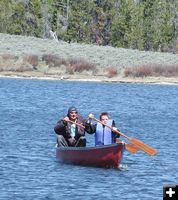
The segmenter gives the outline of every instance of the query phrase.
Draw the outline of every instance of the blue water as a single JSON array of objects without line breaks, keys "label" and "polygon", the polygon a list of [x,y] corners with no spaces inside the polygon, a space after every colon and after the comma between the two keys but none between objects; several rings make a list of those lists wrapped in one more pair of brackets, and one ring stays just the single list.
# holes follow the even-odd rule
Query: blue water
[{"label": "blue water", "polygon": [[[91,200],[95,199],[100,200],[128,200],[132,199],[141,200],[162,200],[163,196],[163,185],[178,182],[178,86],[170,85],[121,84],[107,83],[73,82],[41,80],[6,79],[1,77],[0,82],[0,199],[5,200],[13,199],[18,200],[59,200],[63,199],[75,200],[82,199]],[[81,113],[85,116],[92,112],[97,118],[101,111],[108,111],[115,120],[118,128],[124,133],[129,136],[137,138],[158,150],[158,154],[152,158],[143,152],[132,154],[126,151],[124,153],[121,170],[107,169],[67,165],[58,162],[55,157],[55,148],[56,136],[52,129],[61,115],[64,115],[70,105],[75,105]],[[87,145],[93,145],[93,135],[87,135],[88,142]]]}]

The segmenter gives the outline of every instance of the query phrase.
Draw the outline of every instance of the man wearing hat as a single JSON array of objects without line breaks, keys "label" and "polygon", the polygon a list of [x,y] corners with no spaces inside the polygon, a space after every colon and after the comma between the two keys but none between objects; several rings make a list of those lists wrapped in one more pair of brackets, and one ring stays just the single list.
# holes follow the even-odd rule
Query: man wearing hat
[{"label": "man wearing hat", "polygon": [[57,142],[58,146],[75,146],[77,147],[86,146],[85,130],[84,129],[82,126],[77,126],[76,123],[78,124],[82,124],[84,122],[84,118],[80,115],[79,115],[77,110],[76,107],[73,106],[68,109],[68,113],[67,114],[64,118],[59,120],[56,125],[55,124],[54,130],[57,135]]}]

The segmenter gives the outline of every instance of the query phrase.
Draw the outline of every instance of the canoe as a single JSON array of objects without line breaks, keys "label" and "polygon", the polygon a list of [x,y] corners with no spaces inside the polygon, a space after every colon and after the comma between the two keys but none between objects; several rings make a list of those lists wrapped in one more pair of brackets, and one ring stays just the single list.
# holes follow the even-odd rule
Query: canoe
[{"label": "canoe", "polygon": [[118,167],[121,162],[123,154],[124,148],[125,148],[123,143],[119,143],[115,143],[110,145],[106,145],[91,147],[57,147],[56,150],[56,157],[59,161],[70,164],[80,165],[97,167],[110,168],[118,168]]}]

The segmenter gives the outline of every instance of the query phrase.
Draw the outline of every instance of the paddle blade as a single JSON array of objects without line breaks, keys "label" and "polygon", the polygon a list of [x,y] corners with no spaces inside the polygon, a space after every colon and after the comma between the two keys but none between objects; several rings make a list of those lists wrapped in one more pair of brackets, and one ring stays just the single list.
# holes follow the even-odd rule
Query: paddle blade
[{"label": "paddle blade", "polygon": [[151,156],[155,156],[153,155],[157,154],[157,151],[158,150],[154,149],[148,145],[137,139],[133,138],[129,138],[129,141],[143,151]]},{"label": "paddle blade", "polygon": [[138,152],[139,150],[139,148],[132,144],[127,143],[125,146],[126,146],[126,150],[134,154]]},{"label": "paddle blade", "polygon": [[[133,144],[127,143],[124,142],[125,146],[125,149],[131,153],[135,154],[136,153],[139,151],[139,148]],[[123,141],[117,138],[116,141],[118,143]]]}]

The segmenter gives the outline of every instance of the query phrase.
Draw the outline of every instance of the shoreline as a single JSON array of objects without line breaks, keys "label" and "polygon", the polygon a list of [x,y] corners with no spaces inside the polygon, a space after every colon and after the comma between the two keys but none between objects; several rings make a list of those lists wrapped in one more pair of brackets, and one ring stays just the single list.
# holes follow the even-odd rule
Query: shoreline
[{"label": "shoreline", "polygon": [[[116,48],[108,46],[100,46],[88,44],[68,43],[61,41],[57,42],[53,40],[36,38],[34,37],[21,36],[4,34],[0,33],[0,41],[1,45],[0,54],[0,77],[9,78],[34,79],[47,80],[58,80],[73,81],[94,82],[115,83],[146,84],[157,84],[178,85],[178,74],[174,67],[178,69],[178,58],[177,54],[146,51],[141,51],[130,49]],[[149,67],[156,66],[161,67],[158,69],[164,69],[165,67],[169,70],[174,72],[168,77],[161,75],[165,73],[152,73],[156,76],[134,77],[130,76],[126,77],[124,72],[127,67],[136,67],[145,66]],[[85,63],[86,62],[92,63],[95,67],[87,69]],[[80,66],[78,70],[75,69],[76,65]]]},{"label": "shoreline", "polygon": [[7,72],[0,72],[0,78],[4,78],[21,79],[29,79],[44,80],[51,80],[66,81],[93,82],[110,83],[114,83],[137,84],[151,84],[170,85],[178,85],[178,77],[147,77],[141,78],[123,77],[119,76],[114,78],[110,78],[103,76],[90,76],[90,78],[86,75],[66,75],[62,76],[56,75],[47,75],[39,73],[25,73]]}]

